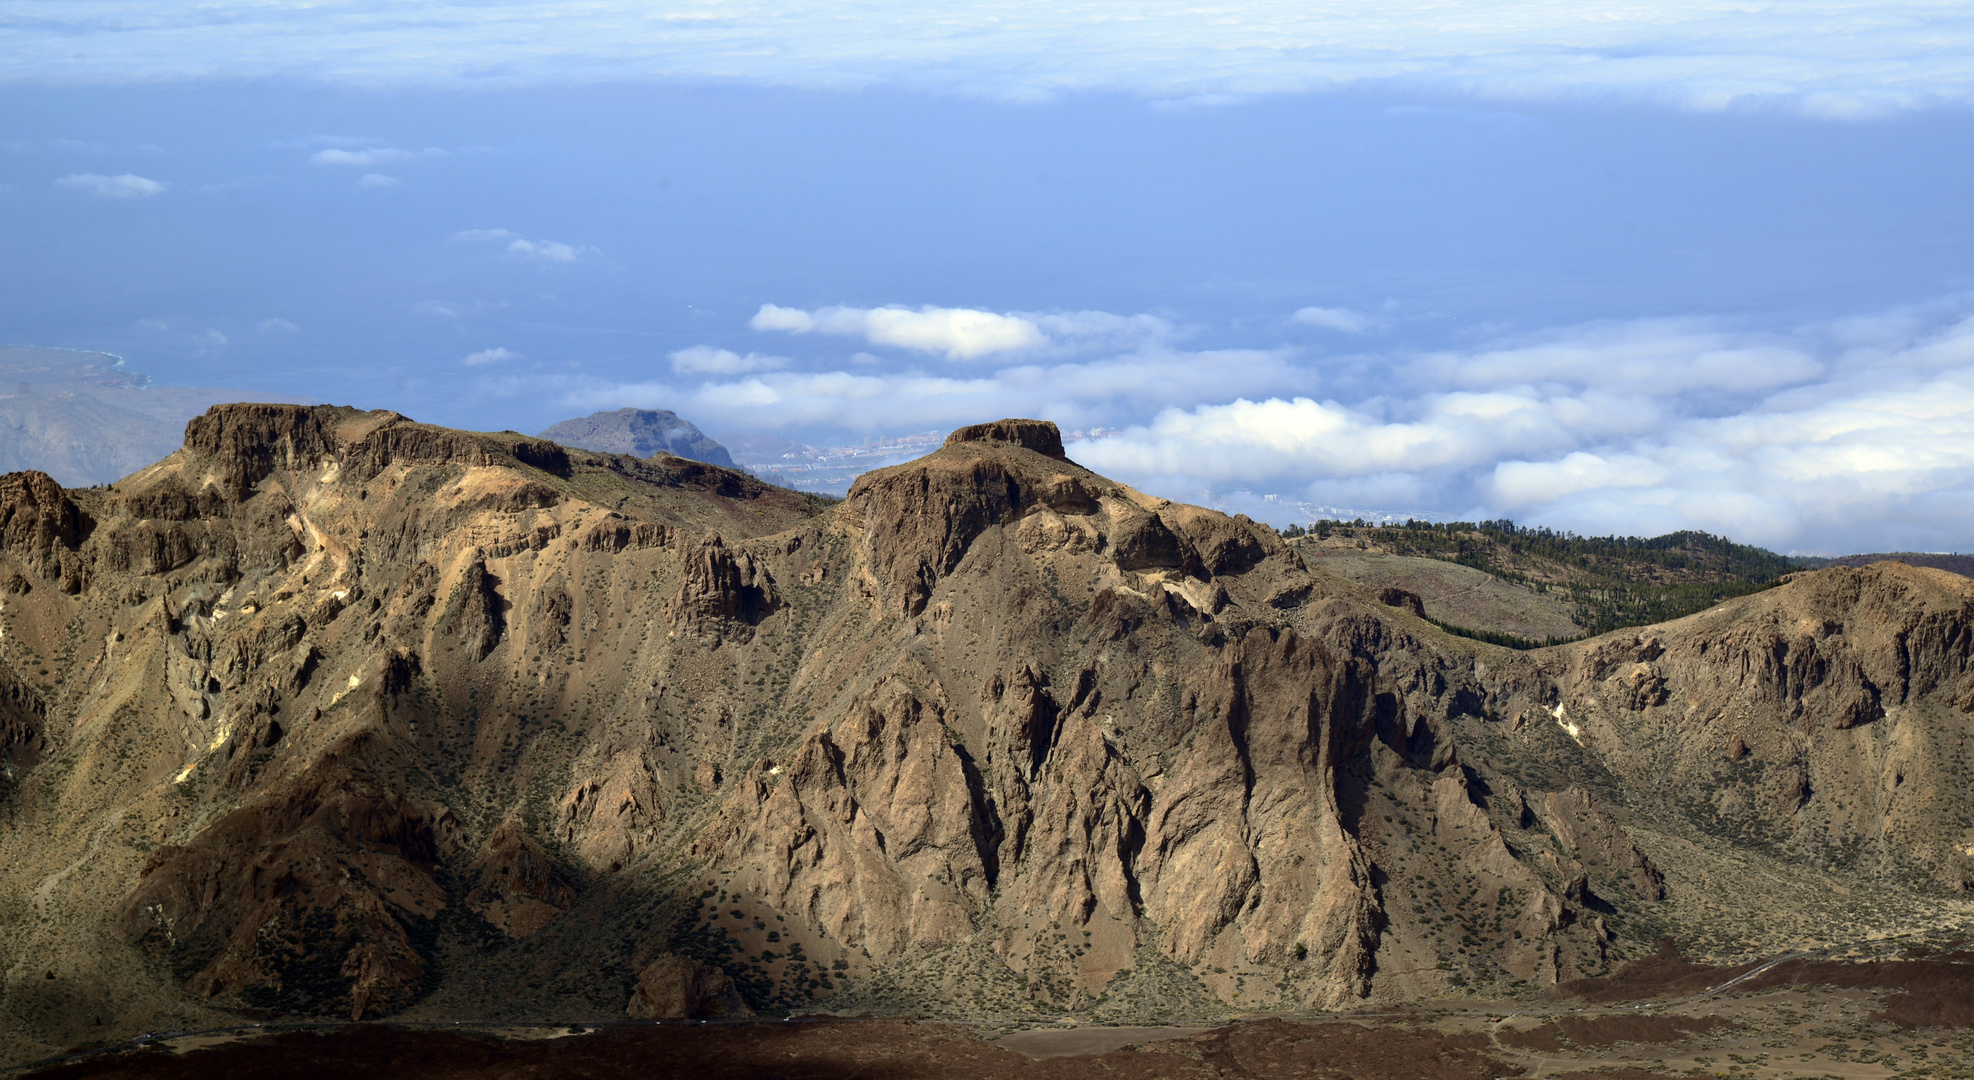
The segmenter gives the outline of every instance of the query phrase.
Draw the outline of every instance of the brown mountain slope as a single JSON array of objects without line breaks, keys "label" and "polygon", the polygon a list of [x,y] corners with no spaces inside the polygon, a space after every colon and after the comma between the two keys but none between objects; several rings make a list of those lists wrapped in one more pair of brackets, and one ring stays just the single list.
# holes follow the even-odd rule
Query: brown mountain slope
[{"label": "brown mountain slope", "polygon": [[1418,596],[1422,613],[1443,624],[1468,629],[1509,634],[1539,642],[1549,639],[1566,640],[1585,633],[1572,619],[1572,606],[1557,596],[1545,595],[1480,570],[1440,559],[1366,552],[1302,541],[1292,545],[1312,569],[1354,581],[1381,595],[1389,588]]},{"label": "brown mountain slope", "polygon": [[1974,556],[1959,554],[1925,553],[1898,553],[1848,555],[1819,561],[1816,565],[1820,568],[1840,566],[1861,567],[1884,561],[1898,562],[1917,567],[1926,567],[1943,570],[1964,576],[1974,576]]},{"label": "brown mountain slope", "polygon": [[[1165,1016],[1338,1006],[1484,988],[1507,993],[1594,974],[1704,914],[1712,858],[1783,875],[1896,874],[1900,918],[1966,884],[1970,603],[1966,580],[1901,566],[1821,572],[1666,626],[1521,655],[1450,637],[1303,562],[1265,526],[1136,493],[1068,462],[1052,425],[1013,420],[961,430],[928,458],[870,474],[834,509],[713,466],[571,451],[519,435],[460,433],[348,409],[231,405],[192,422],[183,451],[105,491],[65,491],[29,474],[0,480],[0,732],[9,761],[0,847],[0,946],[9,1055],[240,1008],[328,1015],[602,1017],[722,1008],[904,1008],[974,1016]],[[1766,887],[1737,897],[1751,913],[1790,903]]]},{"label": "brown mountain slope", "polygon": [[1974,878],[1974,813],[1966,789],[1974,697],[1968,659],[1974,648],[1974,580],[1941,570],[1882,563],[1799,574],[1789,585],[1640,632],[1620,633],[1544,653],[1538,666],[1558,689],[1551,723],[1576,723],[1629,791],[1661,797],[1706,832],[1741,845],[1782,852],[1823,865],[1863,868],[1964,890]]}]

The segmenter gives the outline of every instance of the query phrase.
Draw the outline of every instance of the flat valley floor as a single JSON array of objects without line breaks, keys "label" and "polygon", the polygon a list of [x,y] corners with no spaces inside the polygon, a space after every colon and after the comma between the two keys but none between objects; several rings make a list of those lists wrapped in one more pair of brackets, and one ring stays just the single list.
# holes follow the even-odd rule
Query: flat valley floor
[{"label": "flat valley floor", "polygon": [[1008,1031],[906,1019],[812,1017],[783,1021],[539,1025],[486,1028],[373,1024],[163,1034],[136,1044],[88,1052],[20,1074],[40,1080],[122,1077],[214,1080],[279,1075],[288,1080],[382,1076],[410,1079],[613,1077],[1022,1080],[1069,1078],[1349,1078],[1353,1080],[1629,1080],[1707,1076],[1744,1080],[1955,1080],[1974,1077],[1974,952],[1914,949],[1895,960],[1855,963],[1802,960],[1722,969],[1689,963],[1668,952],[1611,977],[1573,986],[1574,995],[1531,1002],[1457,1001],[1404,1011],[1239,1021],[1214,1028],[1114,1027],[1073,1023]]}]

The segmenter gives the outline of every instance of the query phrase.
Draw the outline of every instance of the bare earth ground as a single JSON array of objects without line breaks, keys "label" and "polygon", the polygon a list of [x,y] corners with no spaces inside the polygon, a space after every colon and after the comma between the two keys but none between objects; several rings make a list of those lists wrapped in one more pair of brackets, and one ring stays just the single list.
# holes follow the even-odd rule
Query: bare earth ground
[{"label": "bare earth ground", "polygon": [[1033,1028],[1007,1034],[996,1040],[995,1044],[1033,1058],[1101,1054],[1132,1046],[1200,1035],[1212,1029],[1150,1026],[1073,1026],[1060,1028]]},{"label": "bare earth ground", "polygon": [[1568,604],[1557,598],[1543,595],[1472,568],[1431,558],[1389,555],[1379,552],[1361,553],[1347,547],[1309,542],[1296,546],[1311,568],[1351,580],[1377,591],[1387,587],[1407,589],[1420,595],[1426,614],[1440,622],[1465,628],[1495,630],[1537,639],[1575,636],[1583,631],[1572,621]]},{"label": "bare earth ground", "polygon": [[909,1077],[1047,1080],[1078,1077],[1349,1078],[1353,1080],[1650,1080],[1661,1077],[1708,1076],[1739,1080],[1958,1080],[1974,1077],[1974,953],[1916,946],[1892,960],[1858,963],[1799,960],[1722,967],[1697,964],[1664,949],[1613,976],[1575,983],[1539,1002],[1454,1001],[1398,1013],[1243,1021],[1211,1029],[1066,1024],[1002,1033],[956,1024],[874,1019],[733,1023],[626,1023],[591,1029],[542,1025],[479,1030],[365,1024],[268,1033],[249,1030],[163,1037],[26,1073],[37,1080],[109,1077],[220,1080],[278,1074],[297,1080],[370,1074],[428,1080],[474,1077],[771,1077],[886,1080]]}]

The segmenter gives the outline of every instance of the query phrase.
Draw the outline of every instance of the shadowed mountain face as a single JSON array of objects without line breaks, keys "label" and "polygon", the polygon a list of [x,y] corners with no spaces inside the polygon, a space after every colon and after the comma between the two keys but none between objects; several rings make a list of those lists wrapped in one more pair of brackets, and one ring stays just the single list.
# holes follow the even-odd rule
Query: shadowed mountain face
[{"label": "shadowed mountain face", "polygon": [[[170,453],[181,441],[184,424],[214,403],[257,397],[251,392],[223,389],[151,386],[143,376],[123,370],[120,359],[106,354],[9,346],[0,348],[0,471],[38,470],[74,486],[113,481]],[[307,399],[258,395],[258,399],[301,402]]]},{"label": "shadowed mountain face", "polygon": [[1724,895],[1759,923],[1798,904],[1785,890],[1710,875],[1715,859],[1817,882],[1892,881],[1887,912],[1964,890],[1974,874],[1967,749],[1974,703],[1974,584],[1900,564],[1821,571],[1670,624],[1520,654],[1449,636],[1348,581],[1315,573],[1265,525],[1143,495],[1069,462],[1052,424],[1010,420],[958,430],[936,454],[865,475],[835,507],[706,464],[569,450],[543,439],[458,432],[339,407],[227,406],[193,421],[182,450],[108,491],[67,491],[32,473],[0,479],[0,753],[7,757],[0,835],[5,1021],[10,1056],[130,1030],[194,1025],[227,1009],[338,1016],[597,1018],[825,1007],[1009,1018],[1081,1013],[1124,1021],[1334,1007],[1474,991],[1516,993],[1591,975],[1703,922]]},{"label": "shadowed mountain face", "polygon": [[645,458],[661,453],[729,468],[735,466],[725,448],[704,434],[694,425],[668,410],[646,410],[625,408],[561,422],[541,432],[539,436],[568,446]]}]

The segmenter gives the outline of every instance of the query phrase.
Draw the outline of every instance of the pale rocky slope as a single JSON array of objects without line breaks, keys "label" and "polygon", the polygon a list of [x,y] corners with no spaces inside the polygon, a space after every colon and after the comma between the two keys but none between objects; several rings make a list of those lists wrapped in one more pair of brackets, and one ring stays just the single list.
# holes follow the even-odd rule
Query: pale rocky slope
[{"label": "pale rocky slope", "polygon": [[592,1017],[795,1007],[913,1008],[957,1015],[1151,1015],[1339,1007],[1480,988],[1514,993],[1597,972],[1679,926],[1693,849],[1894,876],[1903,895],[1951,897],[1971,880],[1966,741],[1974,694],[1968,579],[1896,565],[1819,572],[1672,624],[1523,655],[1450,637],[1345,581],[1313,572],[1265,526],[1136,493],[1068,462],[1052,425],[1012,420],[958,431],[938,454],[865,476],[836,507],[696,462],[583,453],[522,436],[461,433],[349,409],[229,405],[192,422],[183,451],[105,491],[65,491],[30,473],[0,478],[0,735],[9,762],[0,840],[0,1009],[11,1055],[238,1010],[341,1015]]}]

